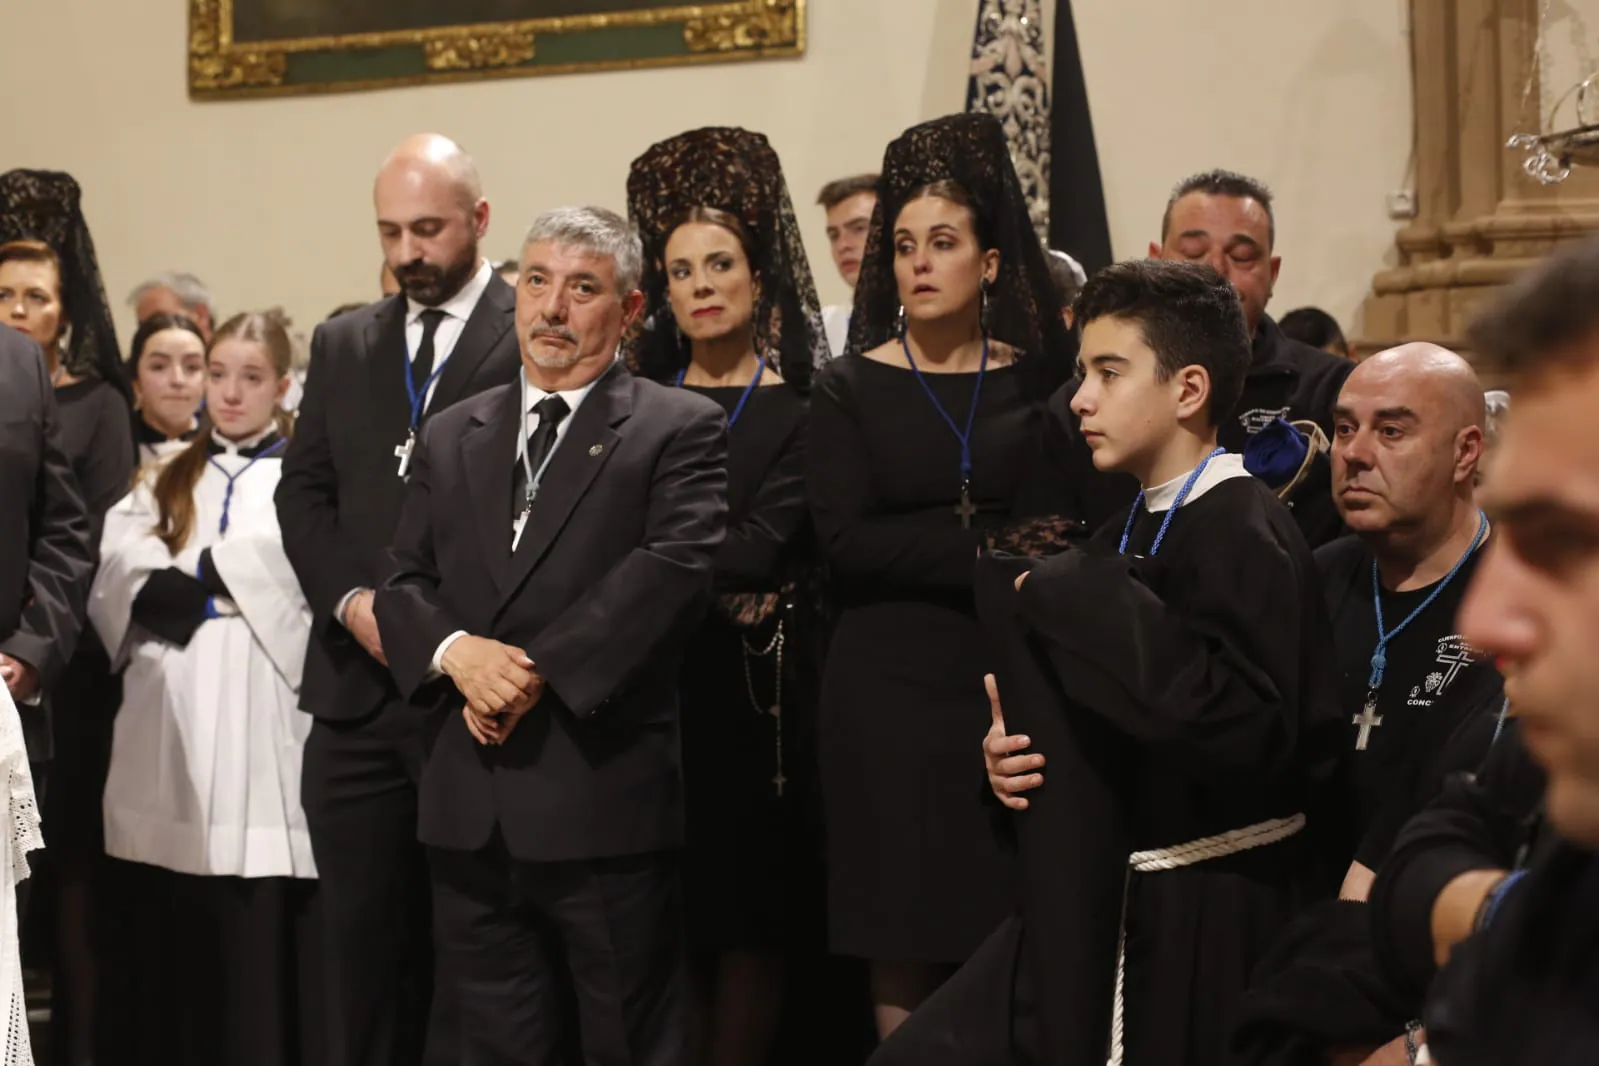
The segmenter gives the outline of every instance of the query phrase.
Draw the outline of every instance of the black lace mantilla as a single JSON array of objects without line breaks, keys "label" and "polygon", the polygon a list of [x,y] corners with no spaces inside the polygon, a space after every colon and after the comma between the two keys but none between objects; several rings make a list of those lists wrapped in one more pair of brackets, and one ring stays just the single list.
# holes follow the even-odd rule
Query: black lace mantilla
[{"label": "black lace mantilla", "polygon": [[129,390],[121,370],[120,352],[93,242],[81,209],[81,193],[78,183],[67,173],[16,169],[0,175],[0,244],[16,240],[36,240],[48,244],[61,258],[63,306],[72,331],[63,363],[71,374],[99,376],[128,396]]},{"label": "black lace mantilla", "polygon": [[780,161],[764,135],[738,128],[714,127],[689,131],[654,145],[632,163],[627,184],[629,216],[639,231],[644,247],[645,326],[634,343],[632,359],[640,373],[664,381],[688,364],[689,350],[680,338],[667,296],[667,280],[661,263],[669,234],[690,209],[707,206],[733,214],[745,225],[755,246],[752,267],[761,282],[755,321],[756,349],[796,387],[806,387],[813,369],[829,357],[819,302]]},{"label": "black lace mantilla", "polygon": [[1009,344],[1018,354],[1018,366],[1028,371],[1029,391],[1035,396],[1046,395],[1070,379],[1075,351],[1064,324],[1061,306],[1014,167],[1000,121],[985,113],[951,115],[915,126],[890,143],[884,155],[874,213],[855,296],[848,350],[859,353],[880,346],[897,335],[897,320],[901,303],[894,271],[893,223],[913,192],[936,181],[955,180],[970,193],[1001,257],[998,275],[990,291],[988,335]]}]

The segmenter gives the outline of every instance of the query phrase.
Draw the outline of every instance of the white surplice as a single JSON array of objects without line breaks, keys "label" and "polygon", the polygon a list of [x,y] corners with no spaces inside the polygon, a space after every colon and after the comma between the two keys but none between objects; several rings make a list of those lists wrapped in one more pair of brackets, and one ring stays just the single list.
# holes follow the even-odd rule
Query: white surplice
[{"label": "white surplice", "polygon": [[[299,798],[302,755],[311,720],[296,707],[312,616],[282,547],[273,498],[282,467],[278,455],[251,462],[231,449],[209,461],[194,491],[195,519],[189,541],[174,557],[154,533],[157,517],[151,472],[108,515],[102,542],[102,562],[90,596],[89,617],[118,666],[126,664],[123,701],[115,722],[111,764],[104,796],[106,849],[114,857],[199,875],[316,877],[308,833]],[[187,646],[179,648],[130,624],[133,601],[152,571],[173,567],[194,575],[205,547],[232,596],[216,604],[222,616],[202,623]],[[219,531],[229,480],[223,471],[235,475],[226,534]]]},{"label": "white surplice", "polygon": [[6,831],[9,836],[9,850],[0,859],[0,1010],[5,1010],[3,1052],[0,1056],[0,1066],[33,1066],[21,960],[16,891],[18,884],[29,876],[28,853],[43,847],[39,816],[19,712],[6,686],[0,683],[0,791],[7,803]]}]

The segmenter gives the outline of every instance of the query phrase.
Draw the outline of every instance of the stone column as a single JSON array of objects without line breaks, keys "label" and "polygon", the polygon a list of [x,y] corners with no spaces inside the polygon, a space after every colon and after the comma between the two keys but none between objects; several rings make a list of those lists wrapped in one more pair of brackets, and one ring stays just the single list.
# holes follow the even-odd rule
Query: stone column
[{"label": "stone column", "polygon": [[[1544,186],[1522,172],[1523,152],[1504,148],[1510,135],[1537,131],[1544,99],[1555,100],[1568,87],[1528,84],[1538,30],[1540,0],[1411,0],[1415,132],[1417,216],[1396,235],[1396,267],[1378,272],[1365,305],[1360,350],[1366,354],[1405,340],[1432,340],[1458,349],[1471,314],[1500,286],[1562,242],[1599,229],[1599,168],[1576,168],[1562,184]],[[1557,125],[1575,123],[1568,107]],[[1545,51],[1564,43],[1551,35]]]}]

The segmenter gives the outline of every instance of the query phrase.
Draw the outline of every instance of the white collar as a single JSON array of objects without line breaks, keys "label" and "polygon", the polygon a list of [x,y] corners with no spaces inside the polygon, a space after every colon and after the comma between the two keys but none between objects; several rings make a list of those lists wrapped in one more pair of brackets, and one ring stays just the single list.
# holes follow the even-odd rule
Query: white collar
[{"label": "white collar", "polygon": [[[433,309],[445,312],[449,316],[464,322],[469,319],[482,295],[486,290],[493,275],[493,266],[485,259],[480,262],[479,269],[454,297]],[[407,325],[414,324],[422,313],[431,308],[407,297]]]},{"label": "white collar", "polygon": [[528,380],[525,369],[523,373],[524,397],[527,404],[526,413],[531,414],[538,403],[551,395],[559,395],[568,404],[568,414],[575,413],[578,407],[599,381],[610,371],[611,367],[608,367],[587,383],[574,389],[562,390],[552,393],[544,390]]},{"label": "white collar", "polygon": [[212,438],[215,443],[224,449],[225,453],[232,454],[255,447],[278,432],[278,427],[274,421],[260,432],[240,441],[233,441],[224,437],[218,429],[213,428]]},{"label": "white collar", "polygon": [[[1235,453],[1226,453],[1215,458],[1208,463],[1184,501],[1185,505],[1191,503],[1222,482],[1237,478],[1251,476],[1244,466],[1243,457]],[[1170,510],[1192,470],[1160,485],[1145,490],[1144,506],[1152,514]]]}]

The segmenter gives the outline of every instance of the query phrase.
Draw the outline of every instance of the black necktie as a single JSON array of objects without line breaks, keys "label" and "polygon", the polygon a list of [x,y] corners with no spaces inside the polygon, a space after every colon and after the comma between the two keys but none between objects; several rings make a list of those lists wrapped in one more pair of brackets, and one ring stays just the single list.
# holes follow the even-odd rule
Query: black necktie
[{"label": "black necktie", "polygon": [[534,406],[533,410],[539,419],[537,426],[527,440],[527,465],[517,462],[513,478],[513,516],[519,516],[526,504],[527,472],[528,468],[536,475],[555,445],[558,426],[571,410],[566,402],[560,395],[550,395]]},{"label": "black necktie", "polygon": [[430,308],[419,313],[423,328],[423,333],[415,356],[411,363],[411,377],[414,393],[426,403],[422,394],[432,373],[435,360],[435,340],[438,329],[443,320],[448,316],[446,312],[435,308]]}]

